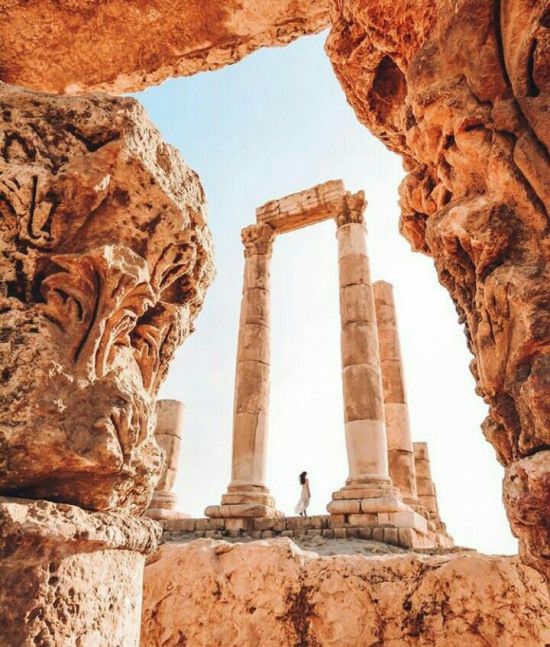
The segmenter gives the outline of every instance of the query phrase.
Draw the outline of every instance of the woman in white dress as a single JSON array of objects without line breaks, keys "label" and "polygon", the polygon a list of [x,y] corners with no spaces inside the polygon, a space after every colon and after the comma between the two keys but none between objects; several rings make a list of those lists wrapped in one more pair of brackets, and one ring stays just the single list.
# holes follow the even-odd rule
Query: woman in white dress
[{"label": "woman in white dress", "polygon": [[309,504],[311,496],[309,485],[309,481],[307,477],[307,472],[303,471],[299,476],[299,481],[301,485],[301,495],[299,500],[295,508],[295,513],[301,516],[307,517],[307,508]]}]

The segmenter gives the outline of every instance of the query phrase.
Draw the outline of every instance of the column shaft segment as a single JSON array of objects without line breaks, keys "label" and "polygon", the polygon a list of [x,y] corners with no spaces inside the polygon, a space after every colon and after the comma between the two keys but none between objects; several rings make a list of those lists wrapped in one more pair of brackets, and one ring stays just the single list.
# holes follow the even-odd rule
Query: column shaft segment
[{"label": "column shaft segment", "polygon": [[265,485],[270,377],[270,264],[274,231],[268,224],[256,224],[243,229],[242,238],[245,249],[245,262],[236,368],[233,428],[232,473],[231,482],[220,506],[209,506],[206,511],[207,516],[236,517],[251,517],[272,516],[275,512],[273,508],[274,503]]},{"label": "column shaft segment", "polygon": [[393,483],[400,491],[404,501],[412,505],[418,504],[414,457],[404,379],[392,285],[384,281],[374,282],[374,291],[384,398],[384,407],[388,446],[388,456],[389,472]]}]

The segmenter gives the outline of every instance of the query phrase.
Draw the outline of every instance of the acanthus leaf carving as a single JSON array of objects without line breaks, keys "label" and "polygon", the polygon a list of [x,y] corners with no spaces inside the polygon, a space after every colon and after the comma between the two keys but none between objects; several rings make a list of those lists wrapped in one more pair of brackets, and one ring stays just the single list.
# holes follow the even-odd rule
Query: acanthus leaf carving
[{"label": "acanthus leaf carving", "polygon": [[112,361],[112,355],[117,346],[130,347],[130,334],[139,318],[154,302],[154,293],[149,283],[147,265],[141,257],[127,249],[114,246],[104,246],[85,254],[54,255],[50,259],[61,269],[45,277],[40,288],[45,301],[42,307],[49,320],[55,323],[70,348],[73,362],[83,373],[99,378],[106,374]]}]

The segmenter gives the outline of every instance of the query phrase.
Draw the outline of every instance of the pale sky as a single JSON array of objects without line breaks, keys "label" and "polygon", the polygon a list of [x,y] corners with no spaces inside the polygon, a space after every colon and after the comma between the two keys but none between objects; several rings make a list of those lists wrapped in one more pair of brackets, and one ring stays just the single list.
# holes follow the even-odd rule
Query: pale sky
[{"label": "pale sky", "polygon": [[[169,81],[137,95],[166,140],[177,147],[188,164],[200,174],[208,199],[217,274],[196,324],[196,331],[178,351],[159,397],[183,400],[186,412],[177,488],[178,509],[202,517],[206,505],[218,503],[230,480],[233,389],[243,264],[240,229],[254,222],[256,206],[331,179],[342,178],[350,191],[365,190],[368,201],[366,216],[372,277],[393,283],[414,441],[428,441],[441,514],[456,543],[490,553],[516,553],[518,544],[510,532],[501,499],[502,469],[479,427],[487,412],[483,401],[475,395],[465,337],[447,290],[440,286],[431,259],[413,252],[398,231],[397,187],[403,175],[400,159],[385,149],[356,119],[322,49],[326,34],[301,39],[288,47],[263,50],[224,70]],[[330,221],[279,237],[275,243],[272,264],[272,359],[270,425],[267,483],[279,509],[290,515],[299,496],[298,473],[307,469],[313,494],[309,514],[323,514],[332,492],[342,486],[347,476],[341,379],[337,252],[334,223]]]}]

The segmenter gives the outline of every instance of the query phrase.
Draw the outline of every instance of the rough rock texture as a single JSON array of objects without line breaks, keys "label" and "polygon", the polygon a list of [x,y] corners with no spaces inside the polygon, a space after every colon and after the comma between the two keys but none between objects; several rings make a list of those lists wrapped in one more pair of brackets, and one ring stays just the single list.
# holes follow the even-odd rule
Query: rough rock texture
[{"label": "rough rock texture", "polygon": [[408,174],[401,185],[402,231],[414,248],[433,256],[441,283],[449,290],[466,330],[468,344],[475,357],[472,367],[479,391],[491,408],[483,430],[506,469],[504,497],[514,533],[521,539],[521,551],[526,560],[550,576],[550,264],[549,212],[550,194],[548,148],[550,141],[550,2],[544,1],[410,0],[398,3],[387,0],[332,0],[333,25],[326,47],[337,75],[359,119],[392,150],[402,155]]},{"label": "rough rock texture", "polygon": [[80,92],[92,89],[119,92],[134,91],[162,81],[171,76],[189,75],[200,71],[216,69],[235,62],[260,47],[286,44],[302,35],[318,32],[329,25],[329,0],[226,0],[189,0],[185,1],[145,0],[130,3],[123,0],[72,0],[68,2],[53,0],[9,0],[0,3],[0,77],[2,81],[55,92]]},{"label": "rough rock texture", "polygon": [[212,275],[211,242],[205,219],[205,199],[198,177],[161,138],[135,100],[98,95],[66,99],[0,84],[0,109],[4,117],[0,126],[0,493],[74,503],[88,509],[140,511],[147,506],[160,470],[161,453],[153,438],[155,395],[175,349],[189,333]]},{"label": "rough rock texture", "polygon": [[152,520],[111,513],[88,513],[74,506],[41,501],[0,498],[0,647],[53,646],[74,647],[96,647],[103,644],[118,647],[134,647],[138,644],[144,556],[155,548],[161,530]]},{"label": "rough rock texture", "polygon": [[351,556],[320,557],[314,553],[302,552],[287,539],[233,545],[202,539],[185,545],[166,544],[151,557],[145,571],[142,628],[142,647],[211,646],[237,647],[262,646],[360,647],[368,645],[431,647],[484,647],[497,644],[501,647],[532,647],[550,642],[550,619],[548,594],[540,574],[512,558],[465,554],[426,556],[411,554],[379,557]]}]

